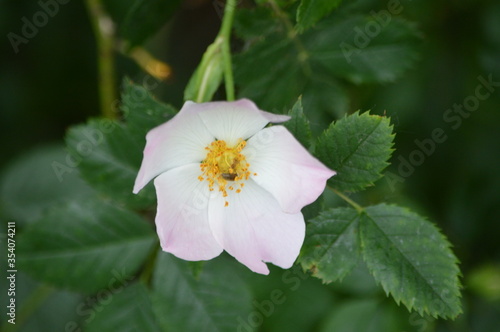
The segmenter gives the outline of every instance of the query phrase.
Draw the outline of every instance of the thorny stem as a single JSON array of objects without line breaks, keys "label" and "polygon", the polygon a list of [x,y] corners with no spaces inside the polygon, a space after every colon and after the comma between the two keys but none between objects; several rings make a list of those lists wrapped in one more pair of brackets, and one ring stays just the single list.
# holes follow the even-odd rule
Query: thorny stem
[{"label": "thorny stem", "polygon": [[100,0],[86,0],[86,3],[90,21],[96,40],[98,64],[98,79],[100,106],[101,112],[104,117],[111,118],[117,117],[113,110],[113,104],[116,99],[115,84],[114,41],[114,23],[104,10]]},{"label": "thorny stem", "polygon": [[234,13],[236,6],[236,0],[227,0],[226,4],[222,23],[221,28],[217,37],[222,39],[222,43],[221,47],[222,53],[222,57],[224,68],[224,77],[226,93],[226,97],[228,101],[232,101],[235,99],[234,88],[234,82],[233,75],[231,58],[230,41],[231,31],[234,18]]}]

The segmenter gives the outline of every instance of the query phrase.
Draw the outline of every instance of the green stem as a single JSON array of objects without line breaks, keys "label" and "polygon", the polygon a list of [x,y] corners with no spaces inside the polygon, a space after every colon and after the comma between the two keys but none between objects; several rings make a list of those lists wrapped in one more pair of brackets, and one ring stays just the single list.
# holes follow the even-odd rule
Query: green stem
[{"label": "green stem", "polygon": [[1,330],[7,332],[13,332],[20,329],[26,320],[46,299],[53,291],[53,288],[43,284],[42,284],[36,288],[29,298],[24,301],[22,306],[18,312],[16,319],[16,324],[11,324],[6,321],[3,323]]},{"label": "green stem", "polygon": [[111,118],[115,118],[114,107],[114,103],[116,99],[115,84],[114,41],[114,25],[112,20],[106,13],[103,8],[100,0],[86,0],[87,8],[91,25],[95,35],[98,58],[98,80],[100,104],[101,113],[104,117]]},{"label": "green stem", "polygon": [[234,87],[234,83],[231,58],[230,41],[232,26],[234,19],[234,13],[236,6],[236,0],[227,0],[224,12],[224,15],[221,28],[218,37],[222,38],[222,44],[221,46],[223,63],[224,67],[224,76],[226,93],[226,97],[228,101],[233,101],[235,98]]},{"label": "green stem", "polygon": [[328,186],[329,189],[331,190],[345,201],[351,205],[353,207],[359,212],[361,212],[364,210],[363,207],[358,204],[352,200],[347,196],[338,190]]}]

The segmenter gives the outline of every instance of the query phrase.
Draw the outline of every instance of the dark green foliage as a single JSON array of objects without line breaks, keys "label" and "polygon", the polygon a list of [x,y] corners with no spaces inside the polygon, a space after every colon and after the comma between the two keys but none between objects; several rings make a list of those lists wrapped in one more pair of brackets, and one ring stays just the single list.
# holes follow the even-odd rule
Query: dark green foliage
[{"label": "dark green foliage", "polygon": [[126,123],[104,119],[91,120],[85,125],[81,125],[71,128],[66,137],[66,142],[69,150],[84,179],[96,189],[109,197],[121,202],[134,209],[141,209],[150,207],[154,205],[155,195],[151,187],[147,187],[137,195],[132,194],[132,190],[142,159],[142,152],[146,143],[145,138],[147,131],[171,118],[176,113],[172,108],[158,101],[143,87],[136,85],[125,79],[121,107],[125,115]]},{"label": "dark green foliage", "polygon": [[202,273],[195,278],[188,263],[178,259],[167,253],[159,253],[151,293],[154,311],[160,325],[164,330],[185,331],[229,332],[236,331],[241,324],[248,316],[252,308],[250,304],[251,300],[251,295],[245,283],[236,275],[228,262],[220,259],[204,264]]},{"label": "dark green foliage", "polygon": [[355,210],[347,208],[338,208],[323,212],[308,224],[306,240],[303,246],[300,258],[300,262],[304,268],[310,271],[314,276],[319,278],[328,283],[334,281],[344,278],[357,264],[360,256],[360,248],[358,234],[359,215]]},{"label": "dark green foliage", "polygon": [[360,235],[364,258],[371,273],[382,286],[386,292],[391,294],[397,303],[401,302],[410,310],[415,310],[422,314],[428,314],[448,318],[454,318],[461,313],[459,274],[457,259],[454,255],[447,240],[432,223],[407,209],[391,205],[382,204],[366,208],[360,219]]},{"label": "dark green foliage", "polygon": [[323,17],[327,15],[340,4],[342,0],[302,0],[299,7],[297,11],[297,27],[299,31],[303,31],[313,25]]},{"label": "dark green foliage", "polygon": [[[323,20],[314,27],[299,35],[291,27],[290,19],[285,12],[274,13],[279,19],[272,19],[272,14],[265,12],[261,7],[251,12],[242,11],[239,16],[237,31],[244,38],[248,39],[250,46],[241,54],[235,56],[235,80],[241,86],[240,95],[251,98],[264,108],[269,110],[290,107],[301,93],[309,108],[318,113],[341,114],[346,111],[349,98],[342,86],[342,80],[347,80],[355,84],[392,82],[415,63],[419,33],[412,24],[397,17],[392,17],[387,25],[380,23],[373,16],[357,15],[335,15]],[[259,31],[259,35],[252,35],[250,31]],[[256,17],[255,21],[248,20],[249,16]],[[370,30],[374,25],[377,29],[375,33]]]},{"label": "dark green foliage", "polygon": [[18,238],[18,263],[20,268],[34,277],[47,283],[68,289],[90,293],[128,282],[133,278],[136,271],[142,264],[156,240],[152,229],[145,220],[130,212],[113,206],[98,200],[89,200],[85,201],[72,202],[51,210],[48,214],[29,226]]},{"label": "dark green foliage", "polygon": [[131,285],[114,289],[110,303],[101,304],[97,304],[95,308],[96,313],[85,327],[85,332],[118,331],[132,331],[155,332],[162,332],[157,324],[152,310],[152,306],[147,287],[141,283],[133,283]]},{"label": "dark green foliage", "polygon": [[144,44],[146,40],[161,28],[173,15],[178,8],[181,0],[170,0],[166,1],[160,0],[103,0],[103,4],[110,15],[118,25],[119,34],[127,41],[127,46],[130,48]]},{"label": "dark green foliage", "polygon": [[288,114],[292,117],[284,125],[306,149],[310,146],[312,136],[309,121],[305,115],[303,110],[302,103],[300,97]]},{"label": "dark green foliage", "polygon": [[382,177],[381,172],[389,165],[388,160],[391,156],[394,136],[389,118],[371,115],[367,112],[361,114],[357,112],[334,123],[318,138],[316,152],[320,160],[338,173],[328,181],[337,190],[352,192],[360,190],[372,185],[377,180]]}]

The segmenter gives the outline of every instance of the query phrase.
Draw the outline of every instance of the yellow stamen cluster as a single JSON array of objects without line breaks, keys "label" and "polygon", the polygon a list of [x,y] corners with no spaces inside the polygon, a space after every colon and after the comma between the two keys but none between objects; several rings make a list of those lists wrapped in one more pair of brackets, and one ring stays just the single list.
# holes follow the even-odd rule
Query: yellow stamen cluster
[{"label": "yellow stamen cluster", "polygon": [[[228,147],[224,140],[219,140],[213,141],[210,145],[204,148],[208,151],[205,159],[200,165],[202,174],[197,178],[201,181],[208,181],[209,190],[214,192],[214,187],[217,187],[218,191],[222,193],[223,197],[228,197],[227,189],[239,193],[244,186],[244,180],[248,180],[251,174],[249,170],[250,164],[246,161],[245,157],[241,152],[246,145],[246,141],[240,139],[238,143],[233,147]],[[225,201],[225,206],[228,206],[229,202]]]}]

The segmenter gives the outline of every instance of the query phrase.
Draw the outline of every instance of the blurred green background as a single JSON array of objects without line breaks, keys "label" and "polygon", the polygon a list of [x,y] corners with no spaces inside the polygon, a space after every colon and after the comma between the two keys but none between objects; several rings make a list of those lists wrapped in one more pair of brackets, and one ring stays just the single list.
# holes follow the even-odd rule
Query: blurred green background
[{"label": "blurred green background", "polygon": [[[500,165],[500,1],[464,0],[440,2],[428,0],[404,1],[404,17],[416,23],[423,33],[418,63],[393,84],[352,86],[349,92],[352,98],[349,111],[372,109],[376,113],[391,116],[396,132],[396,148],[389,171],[394,176],[381,180],[376,188],[369,190],[369,200],[399,202],[408,205],[437,224],[449,238],[460,261],[463,274],[465,313],[455,322],[439,322],[436,326],[437,331],[500,331],[500,323]],[[15,53],[7,36],[9,32],[20,34],[23,17],[30,17],[40,9],[38,1],[3,0],[0,4],[0,30],[3,36],[0,52],[0,216],[3,221],[16,221],[19,231],[59,199],[84,196],[89,189],[72,173],[64,183],[58,182],[51,166],[52,162],[67,157],[61,142],[68,127],[100,114],[98,97],[95,41],[84,3],[79,0],[73,0],[59,7],[59,12]],[[178,107],[182,105],[184,87],[206,48],[214,39],[221,23],[216,8],[221,3],[208,0],[183,1],[175,15],[144,47],[172,68],[174,74],[151,92],[162,100]],[[463,104],[467,97],[474,96],[480,77],[498,82],[488,98],[480,102],[475,112],[464,112],[459,125],[444,121],[443,117],[454,104]],[[441,128],[447,137],[446,141],[435,144],[435,151],[409,174],[401,174],[401,160],[409,160],[412,153],[419,148],[415,142],[430,139],[435,128]],[[60,297],[71,297],[76,306],[79,300],[74,294],[59,292],[34,318],[30,319],[23,330],[35,330],[44,320],[59,319],[48,308],[58,308]],[[140,83],[146,73],[128,56],[116,54],[117,83],[126,75]],[[19,289],[21,298],[28,296],[35,283],[21,273],[17,285],[24,285],[25,289]],[[236,40],[232,43],[236,51],[243,45]],[[74,309],[66,305],[69,316],[74,315]],[[419,331],[419,325],[415,324],[412,331]]]}]

